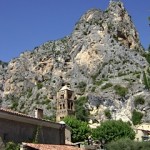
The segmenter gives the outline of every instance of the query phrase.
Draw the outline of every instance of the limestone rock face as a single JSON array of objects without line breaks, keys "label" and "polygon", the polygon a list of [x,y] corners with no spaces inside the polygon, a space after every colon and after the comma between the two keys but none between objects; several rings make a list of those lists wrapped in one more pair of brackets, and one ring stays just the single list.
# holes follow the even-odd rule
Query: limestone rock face
[{"label": "limestone rock face", "polygon": [[3,96],[4,89],[5,79],[5,75],[7,68],[7,63],[0,61],[0,104],[1,104]]},{"label": "limestone rock face", "polygon": [[[26,113],[32,114],[34,108],[38,106],[43,108],[46,116],[50,116],[55,113],[55,100],[56,92],[64,85],[68,83],[77,96],[87,96],[88,102],[86,105],[90,112],[90,122],[92,123],[95,121],[100,122],[106,119],[105,110],[109,110],[113,119],[122,119],[125,121],[131,121],[133,110],[137,110],[144,114],[143,121],[150,121],[149,110],[149,93],[144,84],[143,83],[144,71],[148,78],[149,75],[149,65],[144,56],[144,50],[140,43],[139,36],[131,19],[126,10],[121,2],[116,2],[112,1],[106,10],[102,11],[98,9],[93,9],[86,12],[79,20],[76,24],[72,34],[61,39],[53,41],[49,41],[35,48],[31,51],[27,51],[23,53],[17,58],[12,60],[6,65],[0,64],[0,94],[1,104],[3,107],[7,107]],[[145,99],[145,103],[141,105],[141,104],[135,106],[135,100],[137,96],[141,96]]]}]

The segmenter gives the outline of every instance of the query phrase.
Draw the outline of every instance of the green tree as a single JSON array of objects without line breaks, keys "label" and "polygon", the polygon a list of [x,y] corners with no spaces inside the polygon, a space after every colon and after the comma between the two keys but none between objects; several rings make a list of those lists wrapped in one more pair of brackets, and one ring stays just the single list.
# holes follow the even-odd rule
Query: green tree
[{"label": "green tree", "polygon": [[100,126],[93,130],[92,135],[95,140],[100,140],[100,141],[104,140],[106,144],[107,143],[113,141],[115,141],[119,139],[124,138],[134,139],[135,135],[135,133],[133,129],[131,128],[129,124],[120,120],[116,121],[117,120],[110,120],[103,122]]},{"label": "green tree", "polygon": [[73,116],[68,116],[64,118],[64,122],[69,126],[71,127],[72,131],[71,138],[72,136],[72,142],[76,142],[83,141],[86,139],[87,139],[90,134],[90,129],[88,125],[88,123],[81,121],[77,119]]},{"label": "green tree", "polygon": [[76,112],[75,115],[76,113],[76,118],[82,121],[88,121],[88,119],[89,111],[84,107],[86,102],[89,101],[86,99],[88,98],[83,96],[81,97],[75,101],[75,108]]}]

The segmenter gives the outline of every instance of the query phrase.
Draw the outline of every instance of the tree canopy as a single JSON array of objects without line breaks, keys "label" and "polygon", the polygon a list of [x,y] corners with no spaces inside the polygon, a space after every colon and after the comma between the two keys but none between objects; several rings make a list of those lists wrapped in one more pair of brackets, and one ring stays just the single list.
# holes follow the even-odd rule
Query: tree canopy
[{"label": "tree canopy", "polygon": [[121,139],[117,141],[113,141],[107,144],[106,147],[107,150],[149,150],[150,148],[150,142],[142,141],[144,142],[139,142],[128,139]]},{"label": "tree canopy", "polygon": [[131,128],[129,124],[120,120],[110,120],[103,122],[100,126],[93,130],[93,131],[92,135],[95,140],[98,140],[103,141],[104,139],[105,143],[106,143],[110,142],[114,140],[115,141],[119,139],[124,138],[134,139],[135,135],[135,133],[133,129]]},{"label": "tree canopy", "polygon": [[72,129],[71,133],[72,132],[71,136],[72,138],[72,142],[77,142],[86,140],[90,134],[90,129],[87,122],[84,122],[77,119],[73,116],[68,116],[64,118],[64,122],[69,126],[72,128]]}]

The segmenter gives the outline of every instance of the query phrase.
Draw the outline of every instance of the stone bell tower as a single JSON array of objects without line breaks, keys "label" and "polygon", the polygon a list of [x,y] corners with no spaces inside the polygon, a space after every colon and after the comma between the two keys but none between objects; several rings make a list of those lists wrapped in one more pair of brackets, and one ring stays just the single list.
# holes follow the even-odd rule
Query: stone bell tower
[{"label": "stone bell tower", "polygon": [[74,103],[75,97],[74,93],[70,88],[65,85],[65,86],[62,87],[57,93],[57,99],[56,97],[57,103],[56,117],[56,121],[58,122],[60,121],[65,117],[69,115],[75,115],[75,107]]}]

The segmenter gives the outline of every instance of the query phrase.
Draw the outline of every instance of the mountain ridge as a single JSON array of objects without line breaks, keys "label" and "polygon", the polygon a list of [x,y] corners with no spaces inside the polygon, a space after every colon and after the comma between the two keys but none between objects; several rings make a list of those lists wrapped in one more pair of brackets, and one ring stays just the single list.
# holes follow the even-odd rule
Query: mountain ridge
[{"label": "mountain ridge", "polygon": [[[92,122],[93,118],[99,122],[107,118],[103,112],[108,108],[112,115],[112,119],[121,119],[132,122],[132,113],[134,109],[142,113],[144,121],[149,121],[149,107],[143,111],[143,110],[149,102],[149,93],[145,87],[143,80],[143,71],[149,76],[148,70],[149,65],[144,56],[144,50],[140,42],[139,36],[131,19],[126,10],[121,2],[116,2],[112,1],[106,10],[102,11],[98,9],[93,9],[86,12],[79,20],[76,24],[73,31],[70,35],[58,40],[49,41],[37,47],[32,51],[28,51],[23,53],[17,58],[11,60],[5,67],[1,67],[0,82],[1,87],[0,89],[1,105],[16,110],[26,113],[31,113],[34,108],[38,106],[43,108],[46,116],[51,116],[55,111],[55,99],[56,93],[64,84],[69,84],[75,92],[77,97],[83,96],[87,96],[88,99],[87,108],[90,112],[90,122]],[[145,99],[145,103],[142,105],[135,106],[134,100],[137,96],[141,96]],[[124,92],[119,93],[119,89]]]}]

